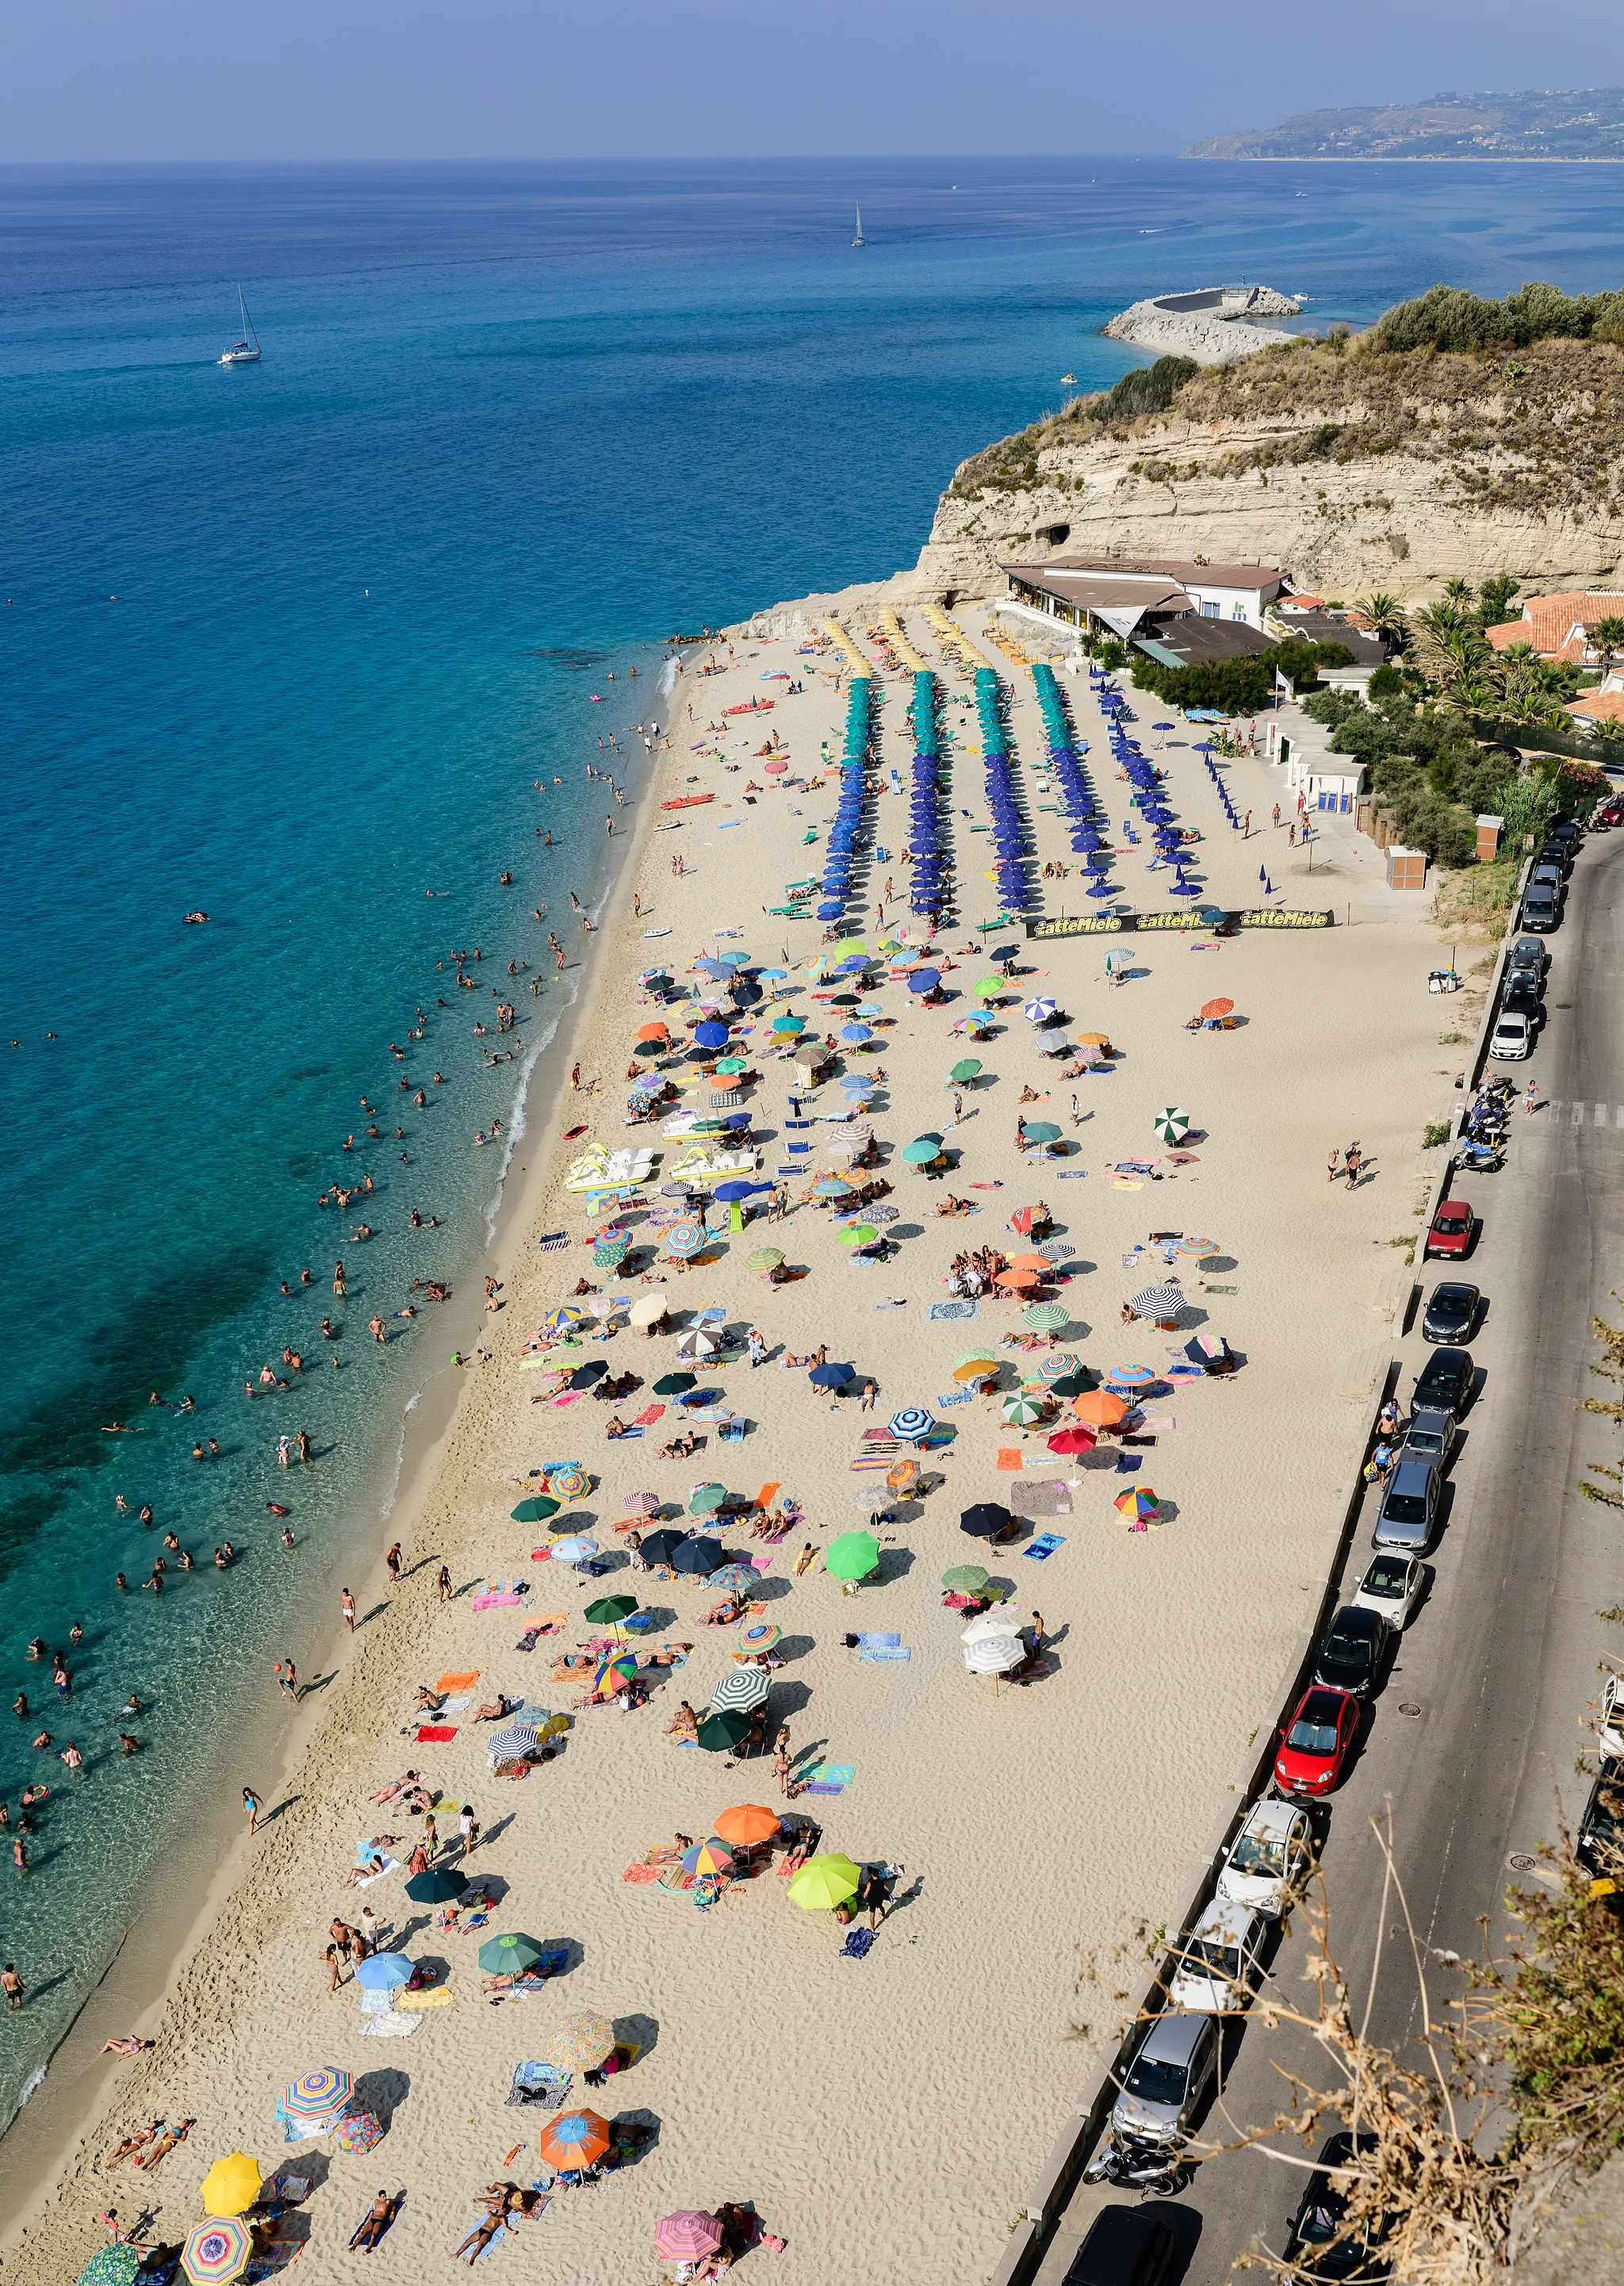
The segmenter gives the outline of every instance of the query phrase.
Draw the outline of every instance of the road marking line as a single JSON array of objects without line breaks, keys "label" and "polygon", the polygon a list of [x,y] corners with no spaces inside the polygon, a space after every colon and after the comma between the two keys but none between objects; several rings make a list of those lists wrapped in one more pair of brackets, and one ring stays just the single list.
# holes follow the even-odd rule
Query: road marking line
[{"label": "road marking line", "polygon": [[1604,1128],[1607,1124],[1607,1107],[1602,1103],[1597,1103],[1595,1107],[1595,1124]]},{"label": "road marking line", "polygon": [[1571,1123],[1574,1126],[1583,1124],[1585,1113],[1585,1106],[1583,1102],[1576,1100],[1572,1104],[1572,1115]]}]

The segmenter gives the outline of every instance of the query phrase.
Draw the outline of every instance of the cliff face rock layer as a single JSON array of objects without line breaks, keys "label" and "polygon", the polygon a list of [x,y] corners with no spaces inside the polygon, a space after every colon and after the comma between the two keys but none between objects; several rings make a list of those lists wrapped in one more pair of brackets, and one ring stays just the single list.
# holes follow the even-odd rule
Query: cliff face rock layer
[{"label": "cliff face rock layer", "polygon": [[1618,585],[1624,568],[1624,350],[1592,341],[1550,340],[1508,354],[1462,355],[1300,344],[1255,356],[1227,370],[1204,370],[1179,390],[1166,412],[1112,427],[1091,416],[1087,399],[963,463],[942,500],[916,571],[896,584],[911,595],[975,595],[1003,592],[998,561],[1086,553],[1279,564],[1301,586],[1348,598],[1380,587],[1416,597],[1448,577],[1510,572],[1529,587]]}]

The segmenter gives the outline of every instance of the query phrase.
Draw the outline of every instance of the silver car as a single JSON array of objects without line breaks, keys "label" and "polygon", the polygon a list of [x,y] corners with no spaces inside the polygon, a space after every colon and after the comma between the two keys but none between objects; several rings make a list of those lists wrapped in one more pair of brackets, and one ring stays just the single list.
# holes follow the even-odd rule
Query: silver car
[{"label": "silver car", "polygon": [[1439,1480],[1438,1469],[1431,1461],[1408,1457],[1401,1454],[1384,1497],[1373,1536],[1375,1547],[1418,1555],[1427,1551],[1437,1526]]},{"label": "silver car", "polygon": [[1234,1841],[1217,1880],[1217,1896],[1273,1919],[1281,1916],[1309,1875],[1314,1859],[1310,1817],[1302,1806],[1270,1796],[1255,1802]]},{"label": "silver car", "polygon": [[1186,2137],[1217,2073],[1219,2053],[1218,2020],[1210,2014],[1186,2014],[1169,2010],[1154,2019],[1129,2066],[1111,2115],[1112,2133],[1150,2142],[1174,2142]]},{"label": "silver car", "polygon": [[1267,1929],[1263,1914],[1237,1903],[1217,1898],[1204,1909],[1179,1954],[1179,1966],[1167,1990],[1171,2007],[1182,2010],[1238,2013],[1248,2007],[1261,1976],[1260,1953]]},{"label": "silver car", "polygon": [[1453,1415],[1439,1408],[1417,1407],[1404,1437],[1403,1454],[1412,1459],[1428,1462],[1441,1470],[1447,1467],[1458,1436],[1458,1426]]}]

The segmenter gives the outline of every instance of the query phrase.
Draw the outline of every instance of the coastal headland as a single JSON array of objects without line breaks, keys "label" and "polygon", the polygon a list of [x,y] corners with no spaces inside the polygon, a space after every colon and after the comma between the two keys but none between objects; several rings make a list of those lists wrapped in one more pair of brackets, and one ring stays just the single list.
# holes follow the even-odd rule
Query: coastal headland
[{"label": "coastal headland", "polygon": [[[267,1742],[288,1726],[288,1767],[158,2001],[121,2028],[154,2044],[109,2073],[67,2148],[13,2200],[5,2259],[28,2286],[68,2286],[118,2213],[168,2241],[197,2223],[206,2169],[234,2148],[312,2183],[282,2235],[334,2282],[427,2275],[477,2222],[492,2180],[540,2187],[540,2210],[490,2257],[602,2286],[661,2274],[654,2227],[669,2213],[748,2201],[783,2250],[747,2257],[781,2280],[988,2278],[1055,2134],[1113,2045],[1087,1970],[1145,1922],[1178,1921],[1318,1594],[1363,1415],[1341,1391],[1380,1333],[1390,1264],[1429,1178],[1419,1139],[1452,1085],[1426,981],[1435,933],[1335,826],[1313,847],[1289,846],[1280,775],[1255,755],[1208,761],[1191,727],[1137,722],[1207,906],[1331,911],[1336,926],[1219,934],[1187,921],[1112,763],[1100,691],[1056,644],[1059,698],[1104,808],[1113,895],[1171,925],[1131,936],[1033,936],[1000,914],[981,696],[1001,710],[1038,922],[1095,911],[1060,809],[1036,630],[976,607],[949,615],[855,589],[818,612],[790,605],[681,660],[663,774],[644,802],[574,1044],[580,1084],[534,1102],[535,1139],[455,1413],[395,1510],[403,1576],[357,1580],[358,1632],[294,1648],[323,1691],[290,1710],[267,1675],[260,1718]],[[665,1856],[749,1803],[767,1806],[889,1888],[871,1947],[790,1896],[784,1855],[708,1896]],[[508,2097],[581,2011],[609,2021],[619,2070],[570,2094],[613,2124],[627,2156],[589,2198],[557,2181],[539,2139],[550,2114]],[[1043,1369],[1065,1357],[1084,1381],[1146,1386],[1134,1443],[1053,1454]],[[702,1715],[752,1656],[743,1627],[770,1644],[765,1740],[788,1726],[783,1758],[682,1745],[682,1701]],[[386,2133],[373,2151],[283,2140],[278,2098],[319,2066],[342,2070]],[[362,1913],[430,1980],[423,2006],[373,2013],[325,1948]],[[1024,1688],[969,1671],[942,1574],[974,1562],[1021,1640]],[[832,921],[806,890],[830,865],[854,681],[870,689],[858,869]],[[636,1568],[630,1533],[650,1503],[685,1533],[715,1508],[738,1588]],[[678,1236],[707,1117],[745,1113],[748,1196]],[[404,1894],[423,1819],[394,1787],[415,1770],[433,1807],[437,1864],[489,1889],[489,1920]],[[933,721],[946,910],[934,921],[914,894],[922,706]],[[485,1990],[479,1949],[501,1933],[528,1935],[559,1968],[534,1991]],[[1021,1210],[1042,1205],[1043,1266],[964,1298],[964,1257],[1031,1251]],[[196,2123],[149,2182],[107,2155],[152,2119]],[[583,1188],[583,1154],[645,1147],[662,1155],[627,1197]],[[552,1730],[524,1783],[501,1775],[486,1743],[509,1720]],[[1131,1312],[1183,1236],[1183,1300],[1171,1329]],[[853,1590],[824,1560],[842,1533],[873,1528],[878,1561]],[[381,2184],[401,2201],[375,2258],[350,2244]],[[676,1090],[656,1117],[627,1125],[632,1067]],[[960,1516],[989,1502],[1015,1516],[1007,1546],[965,1534]],[[1186,1360],[1197,1335],[1223,1337],[1238,1369],[1211,1379]],[[682,1426],[685,1360],[700,1392],[692,1451],[664,1452]],[[397,1868],[357,1888],[358,1852],[385,1833]],[[663,1299],[650,1336],[592,1303]],[[642,1604],[644,1635],[586,1612],[611,1594]],[[551,1553],[564,1529],[597,1542],[595,1576]],[[638,1683],[595,1695],[602,1657],[622,1650]],[[840,1211],[846,1180],[876,1184],[871,1226]],[[1363,1175],[1327,1183],[1327,1154],[1359,1139]],[[1234,1003],[1233,1029],[1189,1029],[1214,997]],[[844,1394],[812,1378],[816,1358],[852,1369]]]}]

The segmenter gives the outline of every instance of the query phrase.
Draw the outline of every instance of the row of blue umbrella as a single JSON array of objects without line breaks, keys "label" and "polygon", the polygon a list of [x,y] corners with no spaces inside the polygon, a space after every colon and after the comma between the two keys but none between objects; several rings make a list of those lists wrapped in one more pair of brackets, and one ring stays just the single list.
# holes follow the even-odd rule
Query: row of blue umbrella
[{"label": "row of blue umbrella", "polygon": [[1076,743],[1060,686],[1051,666],[1039,660],[1031,666],[1034,685],[1062,812],[1068,821],[1072,850],[1082,856],[1093,879],[1087,893],[1092,898],[1105,898],[1112,893],[1108,875],[1111,861],[1100,829],[1104,821],[1088,774],[1080,758],[1087,748]]},{"label": "row of blue umbrella", "polygon": [[1002,687],[994,669],[978,668],[974,676],[975,703],[983,746],[984,791],[992,815],[995,851],[994,868],[1002,907],[1008,911],[1019,911],[1033,902],[1034,892],[1029,874],[1030,835],[1017,802],[1002,702]]},{"label": "row of blue umbrella", "polygon": [[1237,817],[1228,794],[1227,787],[1218,770],[1212,758],[1214,750],[1210,743],[1199,746],[1196,750],[1202,756],[1210,780],[1233,830],[1240,830],[1241,821]]},{"label": "row of blue umbrella", "polygon": [[817,909],[817,917],[823,921],[839,921],[851,898],[853,877],[866,792],[865,769],[872,737],[871,679],[866,675],[854,678],[847,686],[847,712],[843,741],[840,795],[830,829],[827,861],[820,887],[824,901]]},{"label": "row of blue umbrella", "polygon": [[939,749],[937,714],[938,686],[934,674],[924,669],[914,674],[914,695],[910,717],[915,752],[911,769],[910,808],[910,842],[915,855],[911,881],[911,910],[934,919],[950,895],[950,869],[942,847],[942,807],[945,789]]},{"label": "row of blue umbrella", "polygon": [[1160,776],[1134,738],[1129,735],[1120,718],[1124,705],[1118,695],[1113,693],[1116,705],[1108,710],[1108,724],[1114,757],[1124,772],[1131,786],[1131,801],[1150,826],[1159,856],[1176,870],[1171,895],[1189,898],[1201,895],[1200,884],[1188,878],[1185,870],[1182,845],[1172,811],[1168,807]]}]

